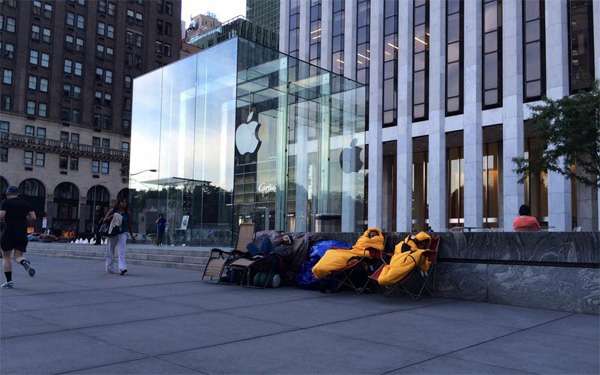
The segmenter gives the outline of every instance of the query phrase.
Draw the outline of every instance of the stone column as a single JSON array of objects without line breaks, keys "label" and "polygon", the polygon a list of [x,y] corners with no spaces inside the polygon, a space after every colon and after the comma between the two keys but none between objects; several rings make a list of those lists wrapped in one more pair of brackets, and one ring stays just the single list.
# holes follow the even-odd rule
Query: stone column
[{"label": "stone column", "polygon": [[448,227],[447,216],[447,206],[446,145],[445,122],[445,28],[445,2],[433,1],[430,4],[430,28],[429,87],[429,157],[428,184],[429,206],[429,224],[434,231],[441,231]]},{"label": "stone column", "polygon": [[279,50],[285,53],[289,53],[289,19],[290,5],[289,1],[280,1],[279,22],[280,20],[279,31]]},{"label": "stone column", "polygon": [[384,7],[383,0],[371,0],[371,56],[378,56],[370,60],[370,72],[369,101],[369,130],[367,137],[369,148],[368,202],[368,227],[381,227],[382,223],[382,162],[383,158],[382,151],[382,95],[381,84],[383,77],[383,17]]},{"label": "stone column", "polygon": [[397,167],[396,182],[397,186],[396,221],[396,230],[400,232],[412,230],[412,182],[413,178],[412,171],[413,156],[412,127],[412,107],[413,31],[413,1],[400,1],[399,5],[398,26],[398,70],[397,74],[398,80],[398,104],[397,119],[398,123],[397,154]]},{"label": "stone column", "polygon": [[[553,99],[559,99],[569,94],[568,39],[568,17],[567,4],[560,2],[545,2],[546,32],[546,96]],[[571,192],[571,181],[556,173],[548,172],[548,207],[549,225],[553,231],[570,231],[572,227]]]},{"label": "stone column", "polygon": [[482,25],[482,1],[475,1],[465,4],[464,11],[464,80],[463,89],[464,101],[464,158],[465,162],[464,181],[464,204],[465,226],[472,227],[483,227],[483,189],[482,172],[483,168],[482,135],[482,39],[481,35]]},{"label": "stone column", "polygon": [[504,193],[502,226],[507,230],[512,230],[512,221],[518,214],[519,207],[524,203],[524,186],[518,183],[519,175],[512,171],[516,167],[511,158],[522,157],[524,153],[523,107],[522,40],[522,2],[518,0],[504,0],[502,4],[503,44],[503,75],[503,189]]}]

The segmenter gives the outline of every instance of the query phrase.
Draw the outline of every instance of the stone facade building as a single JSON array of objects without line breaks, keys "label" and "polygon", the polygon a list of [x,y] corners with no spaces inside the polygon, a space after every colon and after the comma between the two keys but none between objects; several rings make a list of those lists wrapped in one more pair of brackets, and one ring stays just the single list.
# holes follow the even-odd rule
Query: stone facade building
[{"label": "stone facade building", "polygon": [[22,197],[33,203],[38,219],[35,230],[42,230],[44,217],[47,228],[58,234],[66,230],[90,231],[94,204],[102,205],[105,213],[118,197],[126,194],[129,181],[129,157],[133,85],[133,78],[180,58],[180,22],[181,4],[179,0],[136,1],[94,0],[45,1],[39,0],[27,1],[1,0],[0,5],[1,96],[0,115],[0,181],[3,199],[7,184],[19,186]]}]

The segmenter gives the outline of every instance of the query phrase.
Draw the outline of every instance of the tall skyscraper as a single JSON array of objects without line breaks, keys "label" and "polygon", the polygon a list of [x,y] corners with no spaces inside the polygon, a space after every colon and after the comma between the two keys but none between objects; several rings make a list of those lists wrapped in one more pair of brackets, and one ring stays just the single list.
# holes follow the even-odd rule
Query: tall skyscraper
[{"label": "tall skyscraper", "polygon": [[280,4],[279,0],[247,0],[246,15],[246,19],[256,24],[269,29],[275,32],[279,31]]},{"label": "tall skyscraper", "polygon": [[106,213],[110,204],[128,191],[130,133],[133,88],[133,78],[179,59],[181,36],[181,0],[127,1],[108,0],[30,1],[0,0],[1,105],[0,110],[0,187],[3,199],[7,184],[19,186],[22,197],[32,203],[38,217],[35,230],[42,230],[42,218],[46,218],[46,227],[58,234],[65,230],[90,231],[94,205],[100,205]]}]

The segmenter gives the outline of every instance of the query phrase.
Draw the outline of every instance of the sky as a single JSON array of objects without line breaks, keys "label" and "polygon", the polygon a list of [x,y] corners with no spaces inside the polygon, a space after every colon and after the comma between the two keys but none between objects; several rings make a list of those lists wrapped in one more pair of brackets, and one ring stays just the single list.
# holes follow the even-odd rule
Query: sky
[{"label": "sky", "polygon": [[216,14],[218,20],[222,22],[226,21],[239,15],[245,16],[246,12],[246,0],[182,0],[182,10],[181,19],[185,21],[187,26],[189,25],[190,17],[200,14],[204,14],[207,12],[211,12]]}]

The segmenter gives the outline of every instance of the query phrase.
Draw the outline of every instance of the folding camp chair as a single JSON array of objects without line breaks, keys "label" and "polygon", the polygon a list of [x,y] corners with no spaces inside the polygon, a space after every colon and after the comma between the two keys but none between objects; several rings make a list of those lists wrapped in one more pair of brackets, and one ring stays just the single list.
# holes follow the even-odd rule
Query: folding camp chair
[{"label": "folding camp chair", "polygon": [[[201,280],[214,283],[219,283],[227,266],[239,259],[244,259],[248,254],[246,248],[246,244],[253,241],[255,233],[255,224],[250,223],[248,224],[240,224],[235,248],[231,251],[227,251],[213,247]],[[211,278],[206,280],[205,278]]]},{"label": "folding camp chair", "polygon": [[[268,282],[255,282],[256,275],[261,272],[265,273],[264,280],[270,280],[275,275],[279,265],[284,261],[280,255],[275,252],[266,256],[260,255],[255,256],[250,263],[245,267],[243,275],[239,284],[244,287],[263,288],[270,286]],[[303,238],[299,238],[292,241],[293,253],[299,250],[304,245],[305,239]],[[243,267],[244,262],[240,262],[238,266],[234,265],[243,259],[241,259],[228,266],[228,268],[235,267]]]},{"label": "folding camp chair", "polygon": [[[355,260],[357,261],[349,265],[343,269],[331,273],[331,278],[338,284],[335,288],[336,292],[344,286],[348,287],[355,291],[359,295],[364,292],[371,281],[370,275],[378,270],[383,261],[383,250],[372,248],[367,248],[362,256],[358,257],[353,257],[348,260],[348,263]],[[365,276],[366,282],[353,280],[353,277],[362,272]],[[383,249],[385,249],[385,244],[386,238],[384,238],[384,244]]]},{"label": "folding camp chair", "polygon": [[[429,295],[434,296],[435,276],[437,261],[437,254],[440,240],[440,236],[433,236],[430,246],[430,249],[426,250],[421,258],[421,262],[428,260],[430,263],[430,267],[428,271],[424,271],[419,268],[418,265],[397,283],[392,285],[388,286],[385,292],[385,296],[388,297],[395,290],[399,288],[405,293],[409,295],[412,299],[416,301],[420,300],[423,292],[426,291]],[[370,276],[370,279],[377,281],[383,268],[383,264],[377,271]],[[416,293],[411,290],[412,283],[417,283],[419,289]]]}]

